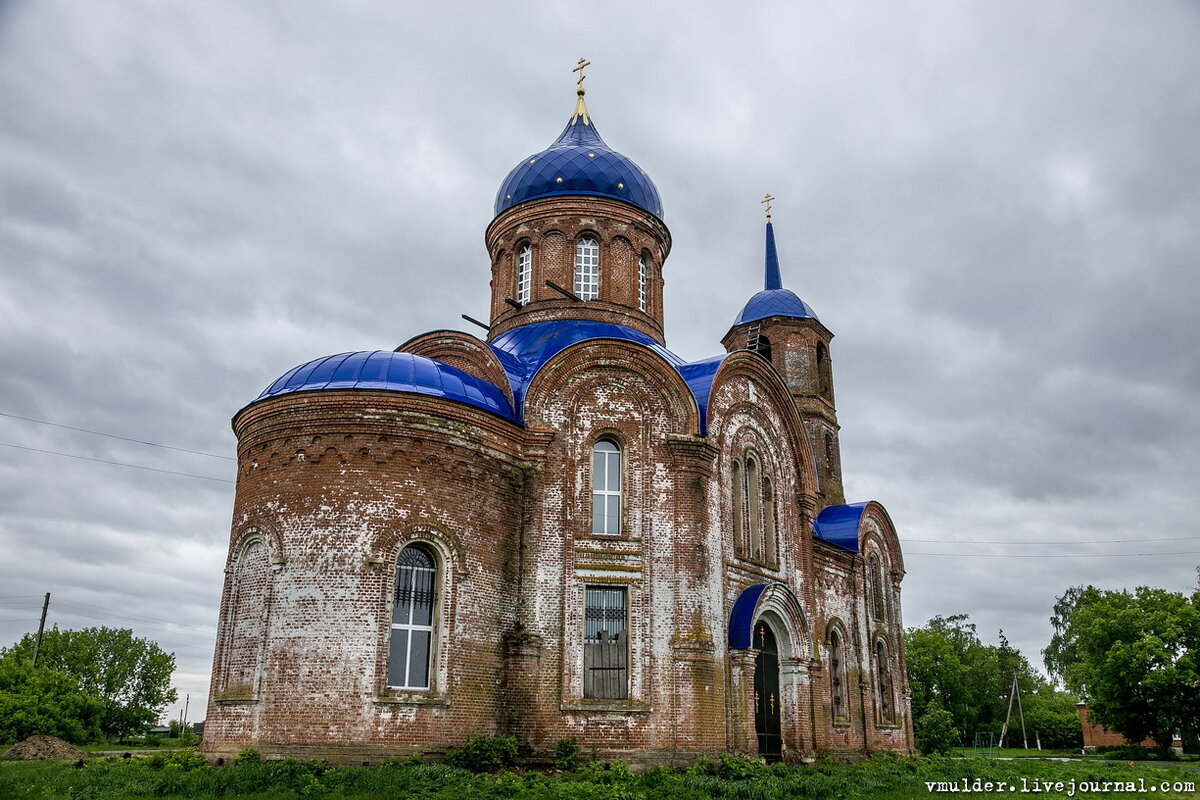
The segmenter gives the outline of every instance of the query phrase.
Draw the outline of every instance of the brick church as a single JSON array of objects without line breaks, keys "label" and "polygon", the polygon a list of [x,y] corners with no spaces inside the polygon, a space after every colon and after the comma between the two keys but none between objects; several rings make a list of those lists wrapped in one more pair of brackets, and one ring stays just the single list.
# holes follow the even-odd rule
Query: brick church
[{"label": "brick church", "polygon": [[689,363],[665,347],[663,297],[671,239],[656,186],[638,164],[607,146],[587,110],[580,76],[576,110],[551,146],[520,161],[501,183],[485,238],[493,295],[485,334],[440,330],[416,336],[396,349],[325,356],[288,371],[232,419],[238,443],[238,480],[203,748],[214,759],[252,746],[264,754],[358,762],[443,752],[475,734],[511,734],[534,756],[551,753],[559,739],[576,738],[584,751],[644,763],[685,763],[718,751],[792,761],[884,751],[913,752],[900,606],[901,550],[892,523],[878,502],[845,504],[828,328],[782,280],[768,205],[763,289],[749,298],[722,339],[723,354]]}]

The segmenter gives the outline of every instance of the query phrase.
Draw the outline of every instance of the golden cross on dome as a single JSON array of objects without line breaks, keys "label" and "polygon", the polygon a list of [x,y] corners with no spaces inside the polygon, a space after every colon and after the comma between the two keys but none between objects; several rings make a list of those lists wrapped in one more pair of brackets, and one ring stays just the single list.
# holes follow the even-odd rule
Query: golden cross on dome
[{"label": "golden cross on dome", "polygon": [[772,209],[771,202],[776,198],[769,194],[764,195],[764,199],[759,202],[766,204],[766,217],[768,222],[771,222],[772,218]]},{"label": "golden cross on dome", "polygon": [[580,73],[577,82],[577,92],[582,95],[585,91],[582,84],[585,78],[584,69],[592,63],[581,57],[578,62],[578,65],[571,71]]}]

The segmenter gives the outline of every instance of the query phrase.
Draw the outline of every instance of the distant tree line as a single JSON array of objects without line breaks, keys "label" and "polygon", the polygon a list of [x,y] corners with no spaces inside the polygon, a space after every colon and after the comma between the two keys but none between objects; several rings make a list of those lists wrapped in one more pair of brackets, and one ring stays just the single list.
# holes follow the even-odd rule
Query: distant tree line
[{"label": "distant tree line", "polygon": [[[1074,695],[1060,691],[1036,671],[1019,651],[1011,647],[1001,630],[998,645],[985,645],[967,615],[934,616],[925,626],[909,629],[905,635],[916,745],[924,753],[948,752],[953,747],[973,745],[976,733],[991,733],[997,744],[1008,709],[1014,677],[1019,691],[1028,742],[1031,747],[1038,741],[1046,748],[1069,748],[1082,746],[1081,729]],[[1005,745],[1021,746],[1023,733],[1015,699]]]},{"label": "distant tree line", "polygon": [[[1050,678],[1064,686],[1066,691],[1039,674],[1019,652],[1010,647],[1001,630],[998,645],[983,645],[967,615],[936,616],[924,626],[910,629],[905,633],[916,743],[923,753],[944,752],[953,747],[973,745],[976,733],[999,734],[1007,712],[1014,676],[1023,703],[1029,744],[1039,738],[1043,748],[1081,747],[1081,728],[1075,703],[1087,701],[1090,720],[1124,736],[1131,744],[1150,739],[1160,746],[1170,747],[1173,735],[1180,734],[1185,752],[1200,752],[1200,588],[1190,596],[1142,586],[1134,591],[1106,591],[1090,586],[1069,588],[1057,600],[1050,619],[1054,633],[1043,655]],[[1020,743],[1020,726],[1014,709],[1006,744]]]},{"label": "distant tree line", "polygon": [[134,637],[132,630],[101,627],[78,630],[60,630],[56,627],[45,632],[38,653],[37,665],[32,664],[35,638],[31,633],[9,648],[0,648],[0,742],[15,742],[36,734],[56,736],[79,745],[104,739],[115,740],[144,733],[178,694],[169,686],[176,659],[150,640]]}]

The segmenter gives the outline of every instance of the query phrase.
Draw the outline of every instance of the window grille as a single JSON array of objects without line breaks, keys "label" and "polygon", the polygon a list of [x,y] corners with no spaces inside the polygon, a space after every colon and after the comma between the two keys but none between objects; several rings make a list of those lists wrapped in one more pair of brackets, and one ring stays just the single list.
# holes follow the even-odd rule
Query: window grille
[{"label": "window grille", "polygon": [[526,243],[519,249],[517,259],[518,263],[517,278],[517,301],[522,304],[527,304],[531,299],[532,248],[530,244]]},{"label": "window grille", "polygon": [[436,569],[433,556],[424,546],[414,544],[406,547],[400,552],[395,588],[389,657],[388,688],[411,689],[428,689],[431,655],[436,585]]},{"label": "window grille", "polygon": [[617,535],[621,534],[621,453],[619,448],[612,440],[602,439],[596,443],[593,449],[592,470],[592,530],[594,534]]},{"label": "window grille", "polygon": [[577,240],[575,259],[575,269],[574,292],[583,300],[591,300],[599,297],[599,248],[595,239],[588,237]]},{"label": "window grille", "polygon": [[626,591],[624,587],[588,586],[585,591],[584,672],[584,697],[599,699],[626,699],[628,695],[628,638],[626,628]]}]

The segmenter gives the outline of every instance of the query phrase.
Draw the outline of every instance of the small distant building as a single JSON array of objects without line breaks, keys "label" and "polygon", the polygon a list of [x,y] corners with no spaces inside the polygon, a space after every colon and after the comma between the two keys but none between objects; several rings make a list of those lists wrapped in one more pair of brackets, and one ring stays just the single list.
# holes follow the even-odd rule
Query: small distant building
[{"label": "small distant building", "polygon": [[[1153,747],[1158,745],[1153,739],[1146,739],[1139,743],[1131,743],[1121,734],[1109,731],[1106,727],[1091,721],[1088,714],[1088,706],[1084,701],[1077,704],[1082,729],[1084,746],[1086,748],[1117,746],[1129,744],[1139,744],[1144,747]],[[1172,742],[1172,748],[1182,751],[1181,739],[1177,735]]]}]

